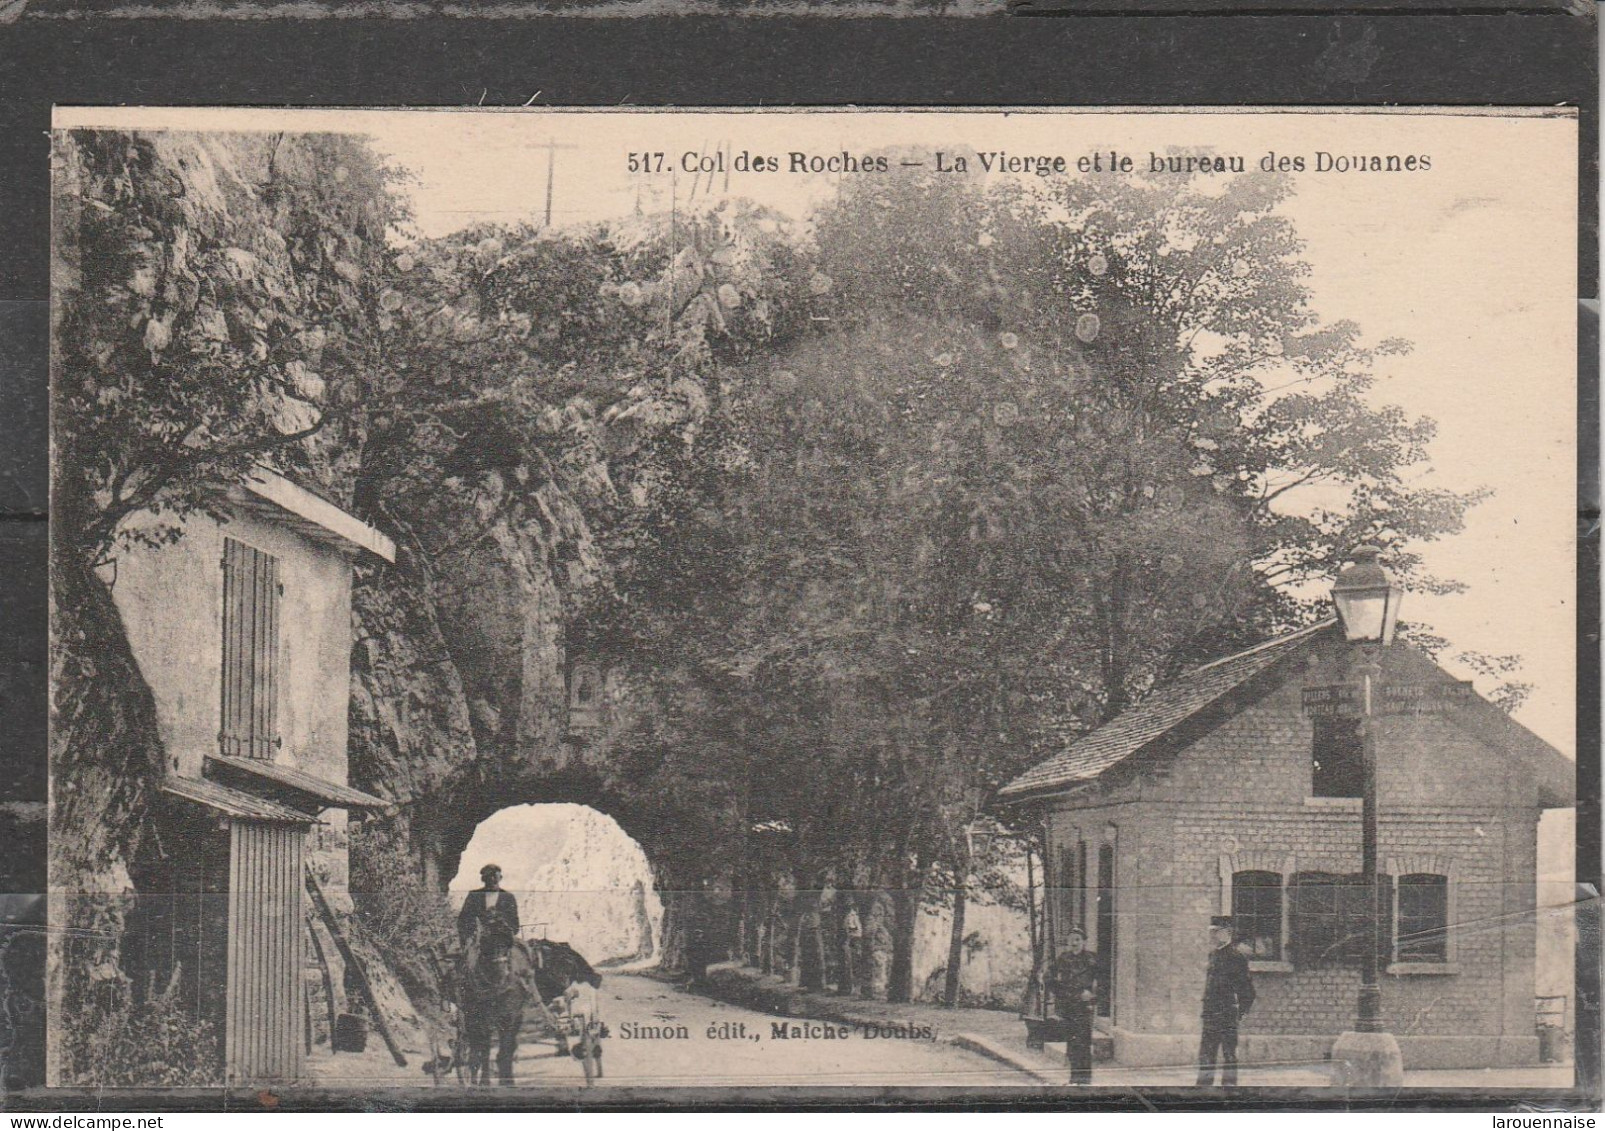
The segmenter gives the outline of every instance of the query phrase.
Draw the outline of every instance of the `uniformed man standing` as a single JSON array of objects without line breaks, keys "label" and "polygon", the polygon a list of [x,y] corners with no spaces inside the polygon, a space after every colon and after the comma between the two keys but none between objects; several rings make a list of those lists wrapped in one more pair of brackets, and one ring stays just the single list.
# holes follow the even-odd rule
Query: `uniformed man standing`
[{"label": "uniformed man standing", "polygon": [[502,870],[496,864],[487,864],[479,870],[484,886],[469,893],[460,911],[457,924],[460,940],[465,944],[478,928],[481,933],[482,946],[487,948],[486,952],[495,955],[505,952],[517,936],[520,926],[519,914],[516,900],[512,893],[499,888]]},{"label": "uniformed man standing", "polygon": [[1237,1085],[1237,1047],[1239,1022],[1249,1011],[1255,998],[1247,957],[1234,945],[1231,917],[1214,915],[1211,920],[1210,933],[1213,946],[1208,962],[1202,1010],[1202,1031],[1197,1086],[1213,1086],[1217,1059],[1221,1065],[1220,1082],[1225,1088]]},{"label": "uniformed man standing", "polygon": [[1087,949],[1085,932],[1073,926],[1050,971],[1049,980],[1058,1013],[1065,1023],[1066,1042],[1071,1084],[1091,1084],[1093,1017],[1100,973],[1096,955]]}]

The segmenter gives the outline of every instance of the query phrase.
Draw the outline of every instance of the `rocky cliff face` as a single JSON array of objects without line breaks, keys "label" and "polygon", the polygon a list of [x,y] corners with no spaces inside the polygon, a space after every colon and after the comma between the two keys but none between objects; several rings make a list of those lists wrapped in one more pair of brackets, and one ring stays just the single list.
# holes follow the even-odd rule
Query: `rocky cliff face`
[{"label": "rocky cliff face", "polygon": [[564,639],[567,590],[585,575],[571,546],[577,515],[560,531],[544,518],[508,516],[500,477],[490,475],[472,485],[448,481],[427,513],[415,517],[395,568],[363,573],[354,589],[354,652],[352,668],[351,759],[353,783],[399,802],[396,813],[373,819],[411,845],[425,882],[438,888],[457,871],[458,856],[481,820],[507,805],[543,800],[592,800],[597,788],[585,747],[567,740],[567,661]]},{"label": "rocky cliff face", "polygon": [[[353,829],[352,873],[355,886],[377,882],[365,869],[365,849],[376,840],[412,842],[413,813],[429,804],[454,776],[472,767],[477,751],[462,682],[442,636],[418,563],[405,552],[393,569],[361,569],[353,583],[353,645],[349,726],[350,777],[353,784],[397,802],[398,810],[381,817],[371,817]],[[438,873],[424,872],[424,881],[438,884]],[[433,860],[426,852],[417,859],[422,867]]]}]

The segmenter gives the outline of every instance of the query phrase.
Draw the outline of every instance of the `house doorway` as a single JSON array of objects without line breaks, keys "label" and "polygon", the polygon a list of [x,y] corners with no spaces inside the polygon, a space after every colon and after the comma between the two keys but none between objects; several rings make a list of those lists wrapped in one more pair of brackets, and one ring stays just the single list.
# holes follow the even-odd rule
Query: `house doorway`
[{"label": "house doorway", "polygon": [[197,1058],[198,1083],[221,1083],[221,1079],[204,1078],[222,1071],[226,1022],[230,862],[229,833],[214,820],[171,808],[159,812],[146,826],[129,872],[136,892],[127,920],[123,946],[123,965],[130,978],[133,1000],[140,1009],[160,1008],[189,1027]]}]

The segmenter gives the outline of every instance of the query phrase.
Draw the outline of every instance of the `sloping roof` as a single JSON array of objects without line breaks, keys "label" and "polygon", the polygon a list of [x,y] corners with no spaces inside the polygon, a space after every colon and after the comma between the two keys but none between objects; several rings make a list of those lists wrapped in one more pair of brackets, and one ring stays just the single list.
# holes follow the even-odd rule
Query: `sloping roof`
[{"label": "sloping roof", "polygon": [[235,502],[251,509],[268,509],[277,521],[285,523],[313,540],[325,543],[350,556],[371,554],[390,564],[395,561],[396,546],[390,538],[311,491],[268,469],[258,467],[241,487],[229,493]]},{"label": "sloping roof", "polygon": [[1220,698],[1288,656],[1335,623],[1332,619],[1192,670],[1150,692],[1143,700],[1101,727],[1073,742],[1068,748],[1022,774],[1000,790],[1000,799],[1011,800],[1095,779],[1216,702]]},{"label": "sloping roof", "polygon": [[207,769],[229,771],[255,782],[265,782],[303,796],[323,806],[365,809],[382,808],[390,804],[383,799],[356,789],[324,780],[304,771],[264,760],[215,755],[207,755]]},{"label": "sloping roof", "polygon": [[212,781],[171,776],[162,781],[162,791],[172,796],[198,804],[231,817],[254,820],[310,825],[318,823],[315,817],[282,804],[222,785]]}]

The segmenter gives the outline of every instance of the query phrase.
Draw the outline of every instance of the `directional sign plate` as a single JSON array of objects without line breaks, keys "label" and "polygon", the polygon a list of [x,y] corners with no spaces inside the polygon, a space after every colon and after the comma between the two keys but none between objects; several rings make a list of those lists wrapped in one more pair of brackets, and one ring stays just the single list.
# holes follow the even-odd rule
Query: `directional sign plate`
[{"label": "directional sign plate", "polygon": [[[1422,715],[1442,712],[1454,704],[1468,701],[1476,696],[1469,680],[1441,683],[1374,684],[1372,690],[1372,710],[1375,715]],[[1357,682],[1305,687],[1302,692],[1302,708],[1306,717],[1361,717],[1365,712],[1363,685]]]},{"label": "directional sign plate", "polygon": [[1376,690],[1373,703],[1375,713],[1383,715],[1416,715],[1442,712],[1454,704],[1466,702],[1476,696],[1470,681],[1456,681],[1445,683],[1431,683],[1385,684]]},{"label": "directional sign plate", "polygon": [[1302,701],[1303,713],[1308,717],[1358,717],[1364,714],[1363,686],[1359,684],[1340,683],[1336,684],[1307,687],[1302,690]]}]

